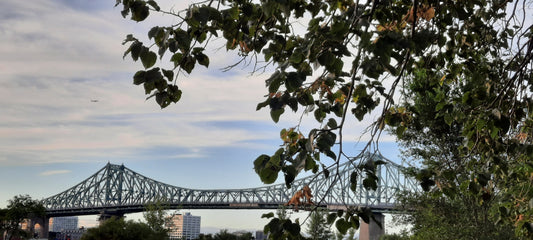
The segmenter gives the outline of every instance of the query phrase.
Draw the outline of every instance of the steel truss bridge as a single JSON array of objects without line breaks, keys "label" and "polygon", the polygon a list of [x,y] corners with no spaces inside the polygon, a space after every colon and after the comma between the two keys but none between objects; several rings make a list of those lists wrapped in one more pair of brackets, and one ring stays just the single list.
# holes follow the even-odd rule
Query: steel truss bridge
[{"label": "steel truss bridge", "polygon": [[349,162],[343,164],[331,170],[328,178],[321,173],[303,178],[295,181],[289,190],[284,184],[271,185],[257,188],[204,190],[183,188],[160,182],[139,174],[122,165],[109,164],[82,182],[61,193],[42,200],[49,217],[100,214],[104,213],[114,215],[144,211],[148,203],[163,202],[170,208],[195,209],[275,209],[289,201],[294,194],[305,186],[309,186],[313,195],[313,202],[332,210],[345,208],[347,206],[362,206],[369,207],[376,212],[394,212],[397,201],[396,196],[402,191],[418,192],[420,188],[415,179],[406,176],[403,172],[403,167],[392,162],[377,154],[367,154],[362,157],[363,163],[369,159],[385,161],[386,164],[377,166],[378,185],[375,191],[367,190],[362,186],[364,175],[359,175],[357,190],[354,192],[350,190],[350,178],[355,166]]}]

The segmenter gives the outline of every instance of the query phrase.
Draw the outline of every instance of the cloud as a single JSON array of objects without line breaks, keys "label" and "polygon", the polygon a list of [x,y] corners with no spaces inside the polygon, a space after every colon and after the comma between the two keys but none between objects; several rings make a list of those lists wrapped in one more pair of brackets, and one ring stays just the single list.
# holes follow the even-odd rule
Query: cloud
[{"label": "cloud", "polygon": [[[25,1],[7,0],[0,4],[10,14],[2,16],[0,31],[4,34],[0,41],[0,81],[0,165],[4,166],[79,163],[117,159],[144,161],[152,160],[154,155],[159,159],[178,159],[201,158],[207,156],[192,149],[207,151],[212,148],[251,149],[263,150],[278,146],[280,129],[294,126],[299,123],[302,109],[298,113],[286,112],[278,124],[271,122],[268,108],[256,111],[256,104],[263,101],[267,92],[264,81],[269,73],[251,76],[248,69],[238,67],[227,73],[219,70],[236,60],[236,55],[222,50],[208,50],[212,59],[209,70],[199,65],[191,75],[181,75],[176,83],[184,91],[180,102],[161,110],[153,99],[145,100],[144,88],[132,85],[132,74],[143,66],[121,57],[126,47],[120,44],[124,36],[131,32],[144,39],[148,28],[154,25],[168,25],[175,21],[157,14],[146,23],[137,23],[121,18],[119,8],[113,8],[113,3],[98,1],[90,9],[84,8],[84,1],[42,1],[31,4]],[[367,122],[350,122],[349,132],[344,135],[347,140],[357,140]],[[301,127],[303,132],[318,126],[311,113],[303,118]],[[183,152],[170,152],[167,156],[152,153],[159,150],[177,148]],[[161,5],[173,6],[174,1],[164,1]]]},{"label": "cloud", "polygon": [[48,171],[42,172],[38,175],[43,176],[48,176],[62,174],[66,174],[72,172],[69,170],[50,170],[52,171]]}]

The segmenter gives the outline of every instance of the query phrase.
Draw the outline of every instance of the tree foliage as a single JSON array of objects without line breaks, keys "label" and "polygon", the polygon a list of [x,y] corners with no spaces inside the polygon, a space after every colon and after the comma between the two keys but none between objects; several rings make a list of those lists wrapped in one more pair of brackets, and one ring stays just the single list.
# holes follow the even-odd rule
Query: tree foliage
[{"label": "tree foliage", "polygon": [[131,220],[127,221],[122,218],[111,217],[113,218],[108,219],[95,228],[91,228],[82,236],[81,240],[136,240],[141,239],[154,240],[158,240],[167,239],[166,233],[162,233],[154,231],[148,224],[140,222],[136,222]]},{"label": "tree foliage", "polygon": [[321,209],[316,209],[318,210],[314,211],[310,214],[309,221],[307,225],[307,233],[310,237],[310,239],[315,240],[326,240],[333,239],[334,235],[330,229],[330,225],[326,223],[328,222],[326,220],[327,214],[327,210]]},{"label": "tree foliage", "polygon": [[399,222],[405,224],[412,226],[409,237],[403,237],[403,239],[444,239],[481,239],[485,240],[514,239],[519,239],[515,236],[513,224],[507,223],[499,223],[492,219],[491,214],[491,204],[480,204],[473,198],[461,197],[463,198],[452,198],[433,193],[431,194],[423,194],[416,196],[406,194],[402,200],[402,205],[412,209],[411,215],[403,215]]},{"label": "tree foliage", "polygon": [[288,212],[283,206],[277,210],[277,217],[274,216],[274,213],[270,212],[262,215],[262,218],[271,219],[269,223],[264,226],[263,232],[268,235],[268,239],[306,239],[302,235],[300,226],[299,219],[291,220]]},{"label": "tree foliage", "polygon": [[222,229],[212,237],[211,234],[207,235],[200,236],[199,239],[204,239],[223,240],[249,240],[254,239],[253,235],[251,232],[247,232],[231,233],[226,229]]},{"label": "tree foliage", "polygon": [[143,213],[143,216],[145,220],[147,225],[149,226],[151,230],[158,234],[162,236],[166,236],[169,231],[168,226],[172,224],[169,221],[169,217],[166,211],[168,207],[163,199],[152,203],[147,204]]},{"label": "tree foliage", "polygon": [[[364,173],[366,189],[375,189],[377,178],[371,164],[362,164],[357,157],[346,153],[343,148],[349,117],[359,121],[375,118],[368,131],[370,138],[365,152],[376,144],[383,129],[390,126],[400,139],[408,132],[435,135],[443,149],[449,149],[452,157],[441,163],[435,155],[421,155],[425,169],[416,173],[424,189],[435,188],[450,197],[467,194],[477,201],[486,201],[497,193],[507,198],[499,198],[499,220],[516,225],[523,234],[531,234],[533,219],[532,192],[528,186],[533,168],[532,124],[532,89],[533,27],[527,12],[528,0],[509,1],[503,0],[377,0],[369,1],[335,0],[322,1],[314,0],[217,0],[197,2],[179,12],[161,9],[155,1],[133,0],[117,0],[117,5],[123,5],[122,15],[141,22],[155,11],[176,19],[172,26],[155,26],[147,33],[151,43],[146,44],[129,34],[124,41],[127,49],[124,55],[141,61],[143,69],[133,75],[133,84],[143,86],[145,93],[163,108],[180,100],[179,75],[192,74],[196,66],[209,67],[211,54],[208,50],[212,39],[222,39],[228,52],[236,52],[240,59],[236,64],[250,65],[254,71],[274,69],[265,81],[267,93],[264,101],[258,104],[257,110],[268,108],[274,123],[288,110],[314,118],[318,126],[307,131],[297,125],[280,131],[282,146],[273,154],[263,154],[254,161],[254,168],[263,182],[272,184],[282,173],[288,188],[301,171],[321,172],[328,176],[329,168],[351,160],[356,167],[355,175]],[[358,226],[359,217],[368,220],[368,213],[361,209],[339,213],[336,225],[341,230]],[[284,222],[283,227],[270,225],[270,229],[296,230],[292,222]],[[157,66],[157,58],[169,60],[173,67],[169,69]],[[460,178],[456,178],[456,171],[461,171]]]},{"label": "tree foliage", "polygon": [[29,195],[19,195],[8,201],[7,209],[0,209],[0,232],[5,233],[6,239],[28,238],[32,237],[30,233],[21,229],[21,223],[28,219],[37,218],[45,218],[45,208],[40,202],[36,200],[32,200]]},{"label": "tree foliage", "polygon": [[[393,127],[403,149],[404,158],[422,168],[412,172],[420,181],[427,193],[406,200],[405,204],[416,209],[407,222],[413,223],[415,239],[438,235],[447,231],[452,239],[510,239],[509,233],[514,225],[518,236],[531,235],[532,209],[517,201],[532,200],[532,192],[524,188],[524,180],[530,176],[533,169],[525,167],[531,165],[532,150],[531,141],[531,80],[531,64],[509,70],[510,64],[518,64],[512,59],[526,57],[518,62],[531,60],[531,50],[522,52],[506,48],[507,44],[517,43],[521,46],[520,36],[495,40],[493,35],[507,36],[503,27],[486,26],[476,22],[476,32],[468,35],[477,45],[473,47],[466,39],[466,46],[455,46],[458,62],[453,61],[442,66],[424,59],[416,62],[425,67],[414,69],[411,75],[405,79],[402,95],[411,96],[396,107],[396,111],[407,116],[409,124],[399,125]],[[451,80],[449,72],[452,67],[459,68]],[[529,36],[524,46],[533,46]],[[470,30],[473,26],[464,26],[458,30]],[[523,34],[531,36],[532,26]],[[463,226],[459,232],[456,228],[458,221]],[[441,57],[448,52],[440,53],[435,56]],[[514,26],[515,31],[525,26]],[[487,31],[493,32],[487,36]]]}]

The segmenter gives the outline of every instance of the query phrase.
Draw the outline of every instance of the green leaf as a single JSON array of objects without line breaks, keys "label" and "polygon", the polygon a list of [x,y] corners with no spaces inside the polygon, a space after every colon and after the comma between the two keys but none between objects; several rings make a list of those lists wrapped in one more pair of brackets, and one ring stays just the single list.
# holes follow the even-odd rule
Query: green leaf
[{"label": "green leaf", "polygon": [[369,208],[365,207],[362,211],[357,214],[365,223],[369,223],[370,221],[370,219],[372,215],[373,214]]},{"label": "green leaf", "polygon": [[208,56],[202,53],[198,53],[196,56],[196,58],[198,62],[198,64],[205,66],[206,68],[209,67],[209,63],[210,63]]},{"label": "green leaf", "polygon": [[353,215],[351,216],[350,217],[350,222],[352,226],[352,228],[357,229],[359,229],[360,225],[360,220],[358,216],[354,215]]},{"label": "green leaf", "polygon": [[168,70],[162,69],[163,74],[167,79],[170,83],[171,82],[174,80],[174,72],[172,70]]},{"label": "green leaf", "polygon": [[403,135],[403,134],[407,128],[405,127],[407,126],[399,126],[395,129],[397,130],[395,131],[397,136],[401,139]]},{"label": "green leaf", "polygon": [[305,169],[306,171],[313,170],[317,168],[317,165],[315,161],[311,156],[306,154],[305,165]]},{"label": "green leaf", "polygon": [[293,64],[297,64],[301,63],[304,59],[305,57],[301,49],[296,49],[291,55],[289,58],[289,62]]},{"label": "green leaf", "polygon": [[270,156],[266,155],[267,154],[262,154],[254,160],[254,169],[257,174],[261,173],[260,172],[270,160]]},{"label": "green leaf", "polygon": [[295,72],[289,72],[286,76],[285,81],[285,85],[287,89],[288,92],[293,92],[300,88],[305,79],[305,76],[303,79],[301,75]]},{"label": "green leaf", "polygon": [[174,67],[176,67],[180,65],[183,58],[183,55],[180,53],[176,53],[171,57],[170,61],[174,62]]},{"label": "green leaf", "polygon": [[170,98],[167,92],[157,92],[155,95],[156,102],[160,105],[161,108],[164,108],[168,106],[171,102]]},{"label": "green leaf", "polygon": [[296,223],[293,223],[289,220],[288,220],[283,224],[283,228],[289,232],[292,236],[298,236],[300,232],[300,225]]},{"label": "green leaf", "polygon": [[317,59],[320,64],[324,66],[329,66],[335,64],[335,55],[329,51],[324,51],[319,55]]},{"label": "green leaf", "polygon": [[328,121],[327,126],[331,129],[337,128],[338,125],[337,124],[336,120],[334,118],[330,118]]},{"label": "green leaf", "polygon": [[194,68],[196,61],[195,57],[189,56],[185,58],[185,61],[182,61],[180,65],[180,67],[184,70],[189,74],[191,73]]},{"label": "green leaf", "polygon": [[327,224],[333,224],[334,222],[337,218],[337,214],[335,213],[330,213],[329,215],[328,213],[326,220],[327,220]]},{"label": "green leaf", "polygon": [[274,217],[274,213],[273,212],[269,212],[269,213],[262,214],[261,218],[270,218]]},{"label": "green leaf", "polygon": [[335,225],[337,229],[340,233],[345,234],[347,233],[348,229],[350,229],[351,225],[351,223],[347,222],[344,218],[340,218],[336,221]]},{"label": "green leaf", "polygon": [[157,26],[152,27],[148,32],[148,35],[149,39],[155,38],[155,37],[159,31],[160,28]]},{"label": "green leaf", "polygon": [[141,61],[145,69],[147,69],[153,66],[155,63],[157,59],[157,57],[156,53],[153,52],[148,50],[144,50],[146,51],[142,51],[140,55]]},{"label": "green leaf", "polygon": [[476,129],[479,131],[485,128],[486,128],[487,124],[485,120],[481,119],[478,119],[477,123],[476,124]]},{"label": "green leaf", "polygon": [[297,173],[296,168],[292,165],[287,165],[289,166],[285,166],[283,170],[284,170],[285,175],[285,183],[287,188],[290,188],[292,183],[296,177]]},{"label": "green leaf", "polygon": [[354,192],[356,192],[358,180],[358,174],[355,170],[350,176],[350,189]]},{"label": "green leaf", "polygon": [[148,3],[148,4],[153,7],[156,11],[160,11],[160,8],[156,2],[152,0],[150,0],[146,2]]},{"label": "green leaf", "polygon": [[308,92],[307,91],[303,93],[299,95],[298,94],[298,99],[297,99],[300,104],[304,106],[308,106],[314,104],[314,99],[312,95]]},{"label": "green leaf", "polygon": [[318,108],[314,111],[314,115],[315,119],[319,122],[321,122],[325,119],[326,115],[326,114],[320,107]]},{"label": "green leaf", "polygon": [[337,210],[337,215],[338,217],[342,217],[344,213],[344,210],[340,209],[341,210]]},{"label": "green leaf", "polygon": [[255,171],[259,176],[262,182],[268,184],[275,182],[278,176],[279,170],[280,172],[280,167],[275,164],[273,164],[273,160],[270,156],[263,154],[258,157],[254,162],[254,169]]},{"label": "green leaf", "polygon": [[330,174],[330,172],[326,167],[326,166],[322,164],[323,172],[323,173],[326,179],[327,178],[328,178]]},{"label": "green leaf", "polygon": [[188,52],[190,48],[191,42],[191,38],[187,32],[181,29],[177,29],[175,30],[174,31],[174,38],[178,45],[178,48],[181,49],[182,52]]},{"label": "green leaf", "polygon": [[284,78],[284,74],[283,74],[279,71],[277,71],[273,73],[270,78],[269,78],[265,81],[267,86],[268,86],[269,93],[273,93],[277,92]]},{"label": "green leaf", "polygon": [[167,86],[167,82],[161,77],[162,78],[159,78],[155,80],[154,81],[155,86],[158,91],[160,92],[164,92],[166,90]]},{"label": "green leaf", "polygon": [[363,178],[363,186],[365,189],[372,190],[376,190],[378,186],[377,181],[378,183],[378,180],[376,176],[372,174],[368,174],[364,180]]},{"label": "green leaf", "polygon": [[337,75],[341,75],[344,64],[344,62],[339,58],[335,58],[331,64],[326,67],[326,68],[329,72],[334,73]]},{"label": "green leaf", "polygon": [[[141,42],[136,41],[131,44],[130,47],[131,56],[134,61],[137,61],[140,55],[143,48],[143,46]],[[127,51],[124,56],[124,58],[127,54]]]},{"label": "green leaf", "polygon": [[270,103],[270,98],[267,99],[263,102],[259,103],[256,108],[256,112],[257,111],[269,105]]},{"label": "green leaf", "polygon": [[269,164],[267,164],[265,168],[260,171],[259,175],[262,182],[266,184],[271,184],[275,182],[278,176],[279,170],[280,169],[276,167]]},{"label": "green leaf", "polygon": [[172,102],[176,103],[177,102],[181,99],[182,91],[177,87],[179,86],[173,85],[168,85],[168,92],[170,95],[170,99],[171,97]]},{"label": "green leaf", "polygon": [[201,25],[206,25],[210,17],[210,14],[209,7],[203,6],[199,8],[197,12],[196,10],[193,15],[193,18],[198,21]]},{"label": "green leaf", "polygon": [[452,114],[447,113],[447,114],[444,115],[444,119],[446,124],[450,126],[451,126],[452,122],[453,122],[453,118]]},{"label": "green leaf", "polygon": [[281,109],[271,110],[270,113],[271,117],[274,122],[276,123],[278,122],[280,117],[284,112],[284,108],[279,108]]},{"label": "green leaf", "polygon": [[442,101],[444,102],[440,102],[436,105],[435,110],[435,111],[439,111],[445,107],[446,106],[446,102]]},{"label": "green leaf", "polygon": [[144,83],[146,81],[145,76],[146,72],[142,70],[136,72],[133,78],[133,82],[135,85],[139,85]]},{"label": "green leaf", "polygon": [[149,9],[145,2],[140,0],[137,0],[130,4],[131,13],[132,13],[131,19],[138,22],[141,21],[142,21],[148,17],[149,13]]},{"label": "green leaf", "polygon": [[326,149],[322,152],[324,152],[324,154],[334,160],[336,159],[336,154],[332,151],[330,149]]}]

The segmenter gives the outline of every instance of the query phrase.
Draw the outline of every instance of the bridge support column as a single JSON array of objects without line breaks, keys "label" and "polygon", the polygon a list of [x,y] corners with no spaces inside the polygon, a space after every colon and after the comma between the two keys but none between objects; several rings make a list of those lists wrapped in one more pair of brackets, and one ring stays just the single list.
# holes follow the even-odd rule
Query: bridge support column
[{"label": "bridge support column", "polygon": [[[44,217],[42,218],[34,218],[30,219],[29,224],[30,225],[29,228],[31,233],[40,238],[48,238],[49,226],[49,222],[50,218],[48,217]],[[38,231],[36,231],[35,227],[38,223],[38,227],[39,225]]]},{"label": "bridge support column", "polygon": [[385,230],[384,232],[385,224],[384,219],[385,219],[384,215],[381,213],[374,213],[374,218],[381,223],[382,227],[380,227],[372,218],[368,224],[364,222],[361,223],[360,230],[359,239],[362,240],[379,240],[379,239],[383,234],[384,236]]}]

